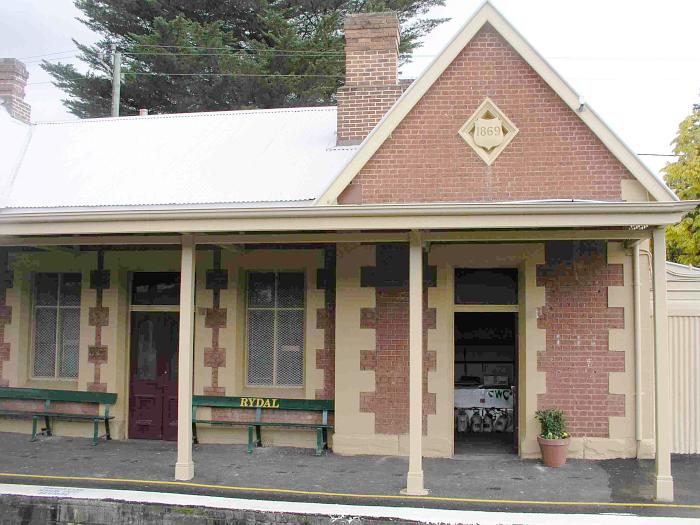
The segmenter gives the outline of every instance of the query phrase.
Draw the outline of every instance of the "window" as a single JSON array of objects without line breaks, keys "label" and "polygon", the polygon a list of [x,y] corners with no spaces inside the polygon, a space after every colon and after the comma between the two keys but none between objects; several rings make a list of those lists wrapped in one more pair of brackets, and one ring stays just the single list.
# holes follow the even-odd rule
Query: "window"
[{"label": "window", "polygon": [[497,268],[483,269],[457,268],[455,272],[455,290],[454,303],[460,305],[516,305],[518,301],[517,269],[501,269]]},{"label": "window", "polygon": [[248,349],[247,384],[254,386],[301,386],[303,382],[304,326],[304,274],[300,272],[249,272],[247,282],[247,341]]},{"label": "window", "polygon": [[179,272],[138,272],[133,274],[132,281],[132,291],[131,304],[140,306],[147,305],[179,305],[180,299],[180,276]]},{"label": "window", "polygon": [[34,323],[33,346],[34,351],[33,368],[33,376],[39,378],[77,379],[78,375],[80,312],[81,273],[37,273],[34,279]]}]

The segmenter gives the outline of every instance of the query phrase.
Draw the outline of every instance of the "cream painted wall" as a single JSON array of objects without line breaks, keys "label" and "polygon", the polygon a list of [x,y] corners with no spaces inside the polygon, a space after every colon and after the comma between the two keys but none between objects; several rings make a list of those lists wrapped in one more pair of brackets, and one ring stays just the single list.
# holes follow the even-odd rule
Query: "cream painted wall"
[{"label": "cream painted wall", "polygon": [[[317,310],[325,308],[324,290],[317,288],[317,270],[324,267],[324,250],[291,249],[287,250],[245,250],[231,249],[222,252],[222,268],[228,270],[229,282],[228,289],[221,292],[221,306],[227,308],[227,326],[220,331],[220,345],[226,349],[226,366],[219,368],[219,386],[225,387],[227,396],[270,396],[286,398],[315,399],[316,390],[323,388],[323,371],[316,368],[316,352],[324,346],[324,331],[317,327]],[[302,388],[260,388],[246,385],[246,342],[245,277],[248,270],[296,270],[304,272],[306,285],[305,308],[304,384]],[[203,349],[211,346],[211,330],[204,325],[205,309],[212,306],[212,292],[207,290],[197,299],[195,353],[195,394],[202,394],[205,386],[211,386],[211,368],[204,366]],[[315,433],[303,431],[265,429],[262,433],[263,445],[270,445],[315,447]],[[200,426],[197,431],[201,443],[247,443],[246,429]],[[198,291],[204,289],[205,273],[198,273],[197,280]],[[197,417],[208,418],[210,410],[202,408]],[[207,268],[211,267],[210,256]]]},{"label": "cream painted wall", "polygon": [[[536,286],[536,265],[544,263],[544,248],[542,244],[530,244],[431,245],[428,264],[437,266],[437,286],[428,289],[429,308],[436,308],[436,328],[428,331],[428,351],[436,351],[436,369],[428,373],[428,392],[436,394],[436,414],[428,416],[428,430],[423,439],[423,455],[435,457],[449,457],[453,455],[454,361],[453,326],[454,319],[453,296],[454,267],[513,267],[520,268],[524,286],[519,298],[521,309],[520,314],[521,340],[526,342],[520,346],[522,395],[526,408],[521,413],[521,447],[525,453],[538,451],[536,441],[537,430],[534,419],[538,393],[544,392],[544,374],[537,371],[537,351],[544,348],[544,331],[537,328],[536,309],[544,304],[544,291]],[[360,392],[372,392],[375,386],[374,371],[360,371],[360,355],[363,350],[373,350],[375,346],[374,329],[360,329],[361,309],[375,307],[375,288],[360,288],[360,276],[361,266],[375,266],[375,249],[372,245],[342,245],[338,250],[336,331],[345,336],[336,338],[336,431],[334,439],[334,451],[343,454],[375,454],[408,455],[408,436],[379,434],[374,433],[374,414],[360,412]]]},{"label": "cream painted wall", "polygon": [[[538,313],[545,303],[544,287],[537,286],[537,266],[545,263],[544,243],[508,244],[434,244],[430,247],[429,264],[437,266],[437,286],[429,289],[429,308],[436,308],[436,330],[428,330],[428,350],[436,352],[436,369],[428,374],[428,392],[436,394],[436,414],[428,416],[428,431],[423,440],[424,456],[449,457],[453,452],[453,384],[454,370],[453,325],[455,309],[453,305],[453,276],[455,267],[507,267],[519,269],[519,452],[521,457],[534,458],[540,455],[537,437],[539,426],[534,417],[537,406],[537,395],[546,392],[546,375],[537,369],[537,353],[545,350],[545,330],[538,328]],[[342,454],[374,454],[407,455],[407,435],[387,435],[374,433],[374,414],[359,412],[360,392],[371,392],[374,388],[374,371],[360,371],[360,351],[375,349],[374,330],[359,328],[361,308],[374,308],[374,288],[360,288],[360,268],[375,265],[374,247],[367,245],[348,245],[338,252],[337,333],[346,335],[338,338],[336,356],[336,433],[333,450]],[[632,303],[632,263],[630,254],[621,243],[609,243],[608,263],[624,265],[624,286],[609,287],[609,306],[625,308],[625,328],[610,331],[610,350],[625,352],[625,372],[610,374],[610,392],[626,395],[625,417],[611,417],[609,438],[583,438],[573,440],[570,456],[591,458],[634,457],[637,453],[634,432],[634,369]],[[653,400],[652,395],[643,394],[644,436],[640,453],[654,446],[651,439]],[[652,338],[646,336],[643,349],[645,377],[644,392],[652,392],[654,379],[648,377],[653,365]],[[648,265],[642,264],[642,290],[648,290]]]},{"label": "cream painted wall", "polygon": [[[316,350],[324,348],[323,330],[316,328],[317,310],[324,308],[324,292],[316,287],[317,269],[324,267],[323,250],[252,250],[235,252],[223,251],[222,266],[229,270],[229,288],[221,291],[221,306],[228,308],[228,324],[220,333],[220,344],[227,352],[226,366],[219,369],[219,384],[226,387],[226,395],[273,395],[281,397],[315,398],[315,390],[323,387],[323,370],[316,370]],[[7,304],[12,306],[12,322],[6,327],[5,340],[11,343],[10,360],[4,364],[3,375],[12,387],[57,388],[71,390],[86,390],[94,375],[94,365],[88,362],[88,346],[94,343],[95,328],[88,324],[89,307],[96,305],[95,291],[89,288],[89,273],[97,267],[96,251],[84,252],[53,249],[41,252],[16,255],[10,263],[14,272],[14,287],[7,292]],[[305,380],[303,389],[253,389],[244,387],[245,318],[243,293],[244,273],[248,269],[302,269],[306,276]],[[73,381],[33,379],[31,375],[32,272],[81,272],[83,277],[81,295],[81,319],[78,379]],[[116,417],[111,424],[114,439],[128,438],[128,419],[130,276],[133,271],[179,271],[180,251],[168,250],[134,251],[106,251],[104,265],[111,273],[110,288],[103,293],[103,306],[109,307],[109,326],[102,328],[102,341],[108,348],[108,362],[101,366],[101,381],[107,383],[107,391],[118,393],[117,403],[110,411]],[[212,291],[205,288],[205,272],[212,267],[212,251],[200,249],[197,253],[197,276],[195,342],[195,393],[202,393],[204,386],[211,385],[211,368],[204,367],[203,348],[211,346],[211,329],[204,327],[205,309],[212,307]],[[309,432],[267,431],[262,434],[265,441],[270,443],[314,447],[316,436]],[[245,442],[244,433],[233,429],[203,429],[199,430],[201,442]],[[56,435],[91,436],[91,424],[58,421],[55,425]],[[32,421],[0,419],[0,430],[30,433]]]},{"label": "cream painted wall", "polygon": [[624,243],[611,243],[607,245],[608,264],[623,264],[623,286],[608,286],[608,307],[624,307],[624,329],[609,329],[609,351],[625,352],[625,372],[610,372],[609,377],[609,393],[625,395],[625,415],[621,417],[609,417],[609,438],[590,437],[573,439],[569,456],[590,459],[604,459],[614,457],[636,457],[637,447],[635,436],[635,407],[634,346],[633,276],[632,260],[629,250],[625,250]]},{"label": "cream painted wall", "polygon": [[[445,456],[451,455],[453,448],[454,345],[453,338],[454,306],[453,294],[454,284],[454,269],[460,267],[485,268],[492,267],[515,268],[519,269],[519,309],[518,316],[519,338],[519,441],[520,454],[527,457],[539,453],[536,437],[538,430],[534,416],[537,405],[537,394],[545,392],[545,374],[537,371],[537,353],[545,348],[544,330],[537,328],[537,310],[544,305],[544,289],[536,285],[536,266],[544,263],[544,245],[540,243],[522,244],[489,244],[433,245],[429,255],[429,263],[438,267],[438,289],[442,304],[431,305],[437,308],[438,326],[444,326],[444,332],[435,338],[442,337],[443,341],[438,348],[438,363],[442,355],[442,366],[438,365],[436,386],[441,385],[442,392],[438,392],[437,418],[440,422],[433,431],[434,440],[449,441],[449,451]],[[432,430],[429,425],[428,435],[430,440]]]},{"label": "cream painted wall", "polygon": [[389,454],[398,454],[398,438],[394,436],[377,436],[374,431],[375,425],[373,413],[360,412],[360,392],[373,392],[375,388],[375,372],[370,370],[364,371],[360,370],[360,357],[362,351],[375,349],[375,330],[360,328],[362,308],[375,308],[375,288],[364,288],[360,286],[361,266],[374,266],[376,262],[374,246],[354,243],[338,244],[336,274],[336,351],[335,382],[335,430],[333,442],[333,451],[340,454],[359,454],[366,453]]},{"label": "cream painted wall", "polygon": [[[317,310],[324,308],[324,292],[316,287],[317,270],[324,265],[323,250],[228,250],[222,252],[222,267],[229,271],[229,288],[221,291],[221,306],[228,308],[227,326],[220,331],[220,344],[226,351],[226,366],[219,368],[219,385],[226,388],[226,395],[272,395],[311,399],[323,384],[323,371],[316,368],[316,350],[323,348],[323,330],[316,328]],[[12,323],[6,327],[5,339],[11,344],[10,360],[4,364],[3,376],[9,379],[10,386],[83,389],[92,381],[94,366],[87,361],[87,347],[94,342],[94,327],[88,326],[88,308],[95,304],[95,291],[89,289],[89,272],[96,267],[96,252],[44,251],[13,256],[14,288],[8,290],[7,301],[13,308]],[[436,352],[436,369],[428,373],[428,392],[436,394],[436,414],[428,416],[428,430],[422,444],[425,456],[450,457],[453,451],[453,268],[458,267],[517,267],[520,271],[519,319],[520,355],[520,455],[527,458],[540,455],[536,440],[538,428],[534,417],[538,393],[545,392],[545,374],[537,371],[537,353],[545,348],[545,331],[537,328],[538,309],[544,305],[544,288],[536,286],[536,266],[545,262],[543,243],[504,244],[432,244],[428,263],[437,266],[437,286],[428,290],[429,307],[436,309],[436,329],[428,331],[428,350]],[[361,309],[375,307],[374,288],[360,288],[360,268],[375,265],[375,247],[363,243],[338,244],[337,267],[336,348],[335,396],[336,410],[333,449],[340,454],[374,453],[404,456],[408,451],[407,435],[375,435],[373,414],[359,412],[360,393],[374,391],[374,371],[360,371],[360,352],[375,349],[374,329],[360,329]],[[300,269],[306,272],[305,388],[276,390],[245,387],[245,271],[251,269]],[[80,355],[80,371],[77,381],[49,381],[30,378],[31,316],[31,273],[37,271],[78,271],[83,273]],[[108,384],[107,390],[118,394],[113,430],[115,438],[127,438],[129,342],[129,276],[134,271],[179,271],[179,251],[107,251],[104,266],[111,271],[111,288],[104,293],[103,303],[110,308],[109,326],[103,328],[103,341],[109,348],[109,360],[101,369],[101,379]],[[619,243],[609,243],[609,262],[625,264],[624,287],[609,287],[609,305],[625,307],[625,329],[610,331],[610,350],[626,352],[626,372],[610,374],[610,392],[626,394],[626,416],[610,419],[610,438],[579,440],[572,445],[571,456],[592,458],[632,456],[636,453],[634,438],[634,361],[632,339],[632,274],[630,253]],[[650,277],[647,257],[641,256],[643,369],[643,438],[639,450],[640,458],[653,456],[653,354],[650,315]],[[211,369],[204,366],[204,348],[211,346],[211,330],[204,325],[205,310],[212,306],[212,292],[205,289],[205,271],[212,266],[212,252],[202,249],[197,255],[196,333],[195,338],[195,394],[211,384]],[[313,447],[312,432],[263,432],[265,443]],[[199,433],[202,442],[240,443],[246,440],[243,430],[202,428]],[[56,434],[90,436],[89,424],[59,422],[56,427]],[[0,430],[30,432],[30,422],[0,419]]]}]

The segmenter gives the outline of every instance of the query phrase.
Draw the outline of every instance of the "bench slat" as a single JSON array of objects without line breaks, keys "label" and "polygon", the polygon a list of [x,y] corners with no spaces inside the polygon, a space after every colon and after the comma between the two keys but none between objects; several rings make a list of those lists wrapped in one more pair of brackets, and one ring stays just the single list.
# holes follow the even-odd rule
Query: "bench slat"
[{"label": "bench slat", "polygon": [[[333,430],[333,425],[328,425],[328,413],[334,411],[334,400],[316,400],[249,397],[213,396],[193,396],[193,407],[192,420],[193,442],[198,444],[197,429],[197,423],[225,426],[247,426],[248,440],[247,452],[252,455],[254,446],[262,446],[261,428],[268,427],[314,430],[316,434],[316,455],[320,456],[327,445],[328,431]],[[255,421],[228,421],[197,419],[197,411],[198,407],[241,409],[255,409]],[[322,423],[268,422],[262,421],[262,413],[263,409],[270,412],[279,410],[286,411],[301,411],[322,413]]]},{"label": "bench slat", "polygon": [[97,419],[101,420],[108,419],[113,419],[114,416],[97,415],[77,414],[66,413],[46,412],[36,412],[36,415],[62,419],[66,419],[70,418],[75,419],[83,419],[90,420]]},{"label": "bench slat", "polygon": [[270,397],[255,397],[207,396],[194,395],[193,398],[193,406],[240,409],[254,409],[261,408],[265,410],[272,410],[276,409],[283,410],[320,411],[327,410],[334,411],[334,400],[287,399]]},{"label": "bench slat", "polygon": [[[16,417],[32,417],[32,436],[31,441],[36,441],[38,418],[44,418],[46,427],[44,430],[48,436],[52,436],[51,423],[52,419],[92,421],[93,425],[93,435],[92,444],[96,447],[98,440],[99,423],[104,422],[107,440],[111,439],[109,423],[114,417],[109,415],[109,405],[116,403],[117,393],[79,391],[27,388],[18,388],[0,387],[0,399],[17,400],[32,400],[44,402],[43,410],[16,410],[0,409],[0,415]],[[91,415],[52,411],[51,402],[64,402],[98,404],[98,410],[100,405],[104,405],[104,415],[95,414]]]},{"label": "bench slat", "polygon": [[116,403],[117,397],[116,393],[63,390],[44,389],[28,388],[0,387],[0,399],[34,400],[85,403],[112,404]]},{"label": "bench slat", "polygon": [[252,421],[248,422],[232,421],[208,420],[197,419],[192,422],[199,424],[208,424],[230,426],[239,426],[282,427],[289,427],[310,428],[314,429],[321,428],[333,429],[333,425],[318,423],[295,423],[273,422],[265,423],[267,422],[258,422]]},{"label": "bench slat", "polygon": [[254,422],[247,422],[231,421],[211,420],[207,420],[197,419],[192,421],[195,423],[219,425],[236,426],[254,426],[257,424]]}]

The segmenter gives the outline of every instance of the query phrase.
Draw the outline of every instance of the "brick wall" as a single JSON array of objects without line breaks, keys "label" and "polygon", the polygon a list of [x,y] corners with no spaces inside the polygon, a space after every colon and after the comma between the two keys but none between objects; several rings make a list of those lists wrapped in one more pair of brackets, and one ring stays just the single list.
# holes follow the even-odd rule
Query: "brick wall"
[{"label": "brick wall", "polygon": [[204,395],[215,396],[222,396],[226,394],[226,388],[219,385],[219,368],[226,367],[226,348],[221,346],[220,331],[227,327],[227,308],[221,306],[221,291],[228,289],[228,271],[222,267],[222,252],[220,247],[214,247],[212,254],[212,269],[206,271],[206,288],[212,290],[212,307],[206,309],[205,318],[205,327],[211,330],[211,345],[203,350],[203,366],[211,368],[211,376],[210,385],[203,388]]},{"label": "brick wall", "polygon": [[609,347],[609,329],[624,329],[624,308],[608,307],[608,286],[623,286],[623,267],[619,264],[607,264],[604,244],[590,243],[576,255],[573,263],[553,260],[551,252],[557,248],[557,243],[547,243],[547,263],[537,268],[537,285],[545,287],[545,306],[537,326],[546,330],[546,350],[538,355],[538,370],[546,373],[546,393],[538,395],[538,409],[555,407],[565,411],[570,432],[577,437],[609,437],[609,416],[625,416],[624,394],[609,394],[609,373],[625,371],[625,352],[610,352]]},{"label": "brick wall", "polygon": [[[95,416],[99,415],[99,405],[92,403],[58,402],[51,402],[50,406],[52,411],[80,415],[88,415]],[[43,411],[45,405],[44,401],[38,400],[20,400],[4,399],[0,401],[0,409],[12,411],[25,411],[29,412],[36,411]],[[43,425],[43,419],[39,422]]]},{"label": "brick wall", "polygon": [[[377,266],[365,271],[365,285],[375,285],[375,308],[364,308],[361,313],[361,328],[375,328],[375,350],[361,352],[360,369],[375,371],[375,388],[373,392],[361,392],[360,397],[360,411],[375,413],[375,433],[396,435],[409,433],[409,290],[406,282],[386,284],[388,280],[408,275],[408,252],[399,246],[393,256],[390,249],[385,252],[378,246],[377,255]],[[423,434],[427,433],[427,415],[436,413],[435,394],[428,392],[428,372],[436,368],[436,352],[427,350],[427,330],[435,327],[435,310],[427,308],[427,287],[423,289]],[[426,284],[431,286],[431,270],[426,271]]]},{"label": "brick wall", "polygon": [[88,325],[94,328],[94,344],[88,346],[88,362],[93,364],[93,380],[87,383],[88,391],[106,392],[108,384],[101,379],[101,367],[107,365],[109,361],[109,347],[102,342],[103,328],[109,327],[110,308],[103,305],[104,292],[110,288],[110,271],[104,268],[104,250],[97,250],[97,269],[90,272],[90,288],[95,290],[95,307],[90,307]]},{"label": "brick wall", "polygon": [[347,16],[345,23],[346,53],[346,72],[345,85],[338,90],[337,97],[338,108],[337,141],[338,145],[356,144],[362,141],[403,92],[403,86],[398,83],[398,57],[399,23],[395,13],[363,13]]},{"label": "brick wall", "polygon": [[359,144],[369,133],[400,96],[403,90],[401,85],[393,86],[363,87],[342,87],[337,90],[338,145],[346,145]]},{"label": "brick wall", "polygon": [[323,389],[316,389],[316,399],[334,399],[335,395],[335,338],[336,284],[336,245],[329,245],[324,248],[324,268],[319,270],[317,277],[317,287],[324,290],[324,308],[317,311],[317,328],[324,330],[324,344],[322,349],[318,349],[316,355],[316,368],[323,371]]},{"label": "brick wall", "polygon": [[6,108],[13,117],[28,123],[30,119],[30,106],[24,101],[25,91],[28,75],[25,65],[21,62],[15,59],[9,58],[0,58],[0,99]]},{"label": "brick wall", "polygon": [[[421,99],[338,199],[340,203],[385,203],[445,201],[489,201],[563,198],[621,200],[620,180],[632,177],[579,118],[490,26],[484,26]],[[491,167],[487,166],[457,133],[486,97],[490,97],[519,129],[519,133]]]}]

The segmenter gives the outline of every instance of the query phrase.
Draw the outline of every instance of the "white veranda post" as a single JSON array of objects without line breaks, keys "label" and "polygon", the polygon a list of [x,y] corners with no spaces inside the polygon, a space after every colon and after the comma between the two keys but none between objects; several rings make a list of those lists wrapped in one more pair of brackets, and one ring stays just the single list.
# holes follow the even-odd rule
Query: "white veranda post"
[{"label": "white veranda post", "polygon": [[178,375],[178,422],[177,445],[177,460],[175,468],[175,479],[180,480],[191,480],[194,476],[194,464],[192,454],[192,429],[191,424],[192,414],[193,372],[194,322],[195,259],[196,249],[192,235],[187,234],[182,236],[180,297]]},{"label": "white veranda post", "polygon": [[415,232],[410,233],[409,264],[409,408],[409,468],[405,493],[411,495],[419,495],[426,494],[422,465],[422,409],[423,335],[423,309],[422,242],[420,232]]},{"label": "white veranda post", "polygon": [[674,496],[673,481],[671,470],[671,439],[672,419],[670,397],[670,365],[668,337],[667,295],[666,272],[666,245],[665,230],[662,226],[654,229],[653,236],[653,271],[654,339],[655,403],[655,418],[656,474],[655,479],[656,499],[660,501],[673,501]]}]

